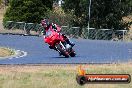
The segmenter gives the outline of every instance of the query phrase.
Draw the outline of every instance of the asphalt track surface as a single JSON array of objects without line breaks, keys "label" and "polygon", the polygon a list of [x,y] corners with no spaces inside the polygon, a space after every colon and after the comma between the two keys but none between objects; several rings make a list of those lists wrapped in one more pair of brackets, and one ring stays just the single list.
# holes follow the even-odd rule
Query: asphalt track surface
[{"label": "asphalt track surface", "polygon": [[16,58],[15,57],[10,59],[9,58],[3,59],[0,60],[0,64],[82,64],[91,63],[96,64],[109,63],[113,63],[128,62],[132,60],[132,43],[124,42],[118,42],[99,40],[95,40],[77,39],[71,39],[76,45],[75,44],[74,50],[75,50],[77,54],[76,57],[64,58],[63,56],[59,56],[58,52],[55,51],[48,48],[48,45],[43,42],[43,37],[31,36],[10,35],[4,35],[0,34],[0,46],[7,47],[27,52],[27,56]]}]

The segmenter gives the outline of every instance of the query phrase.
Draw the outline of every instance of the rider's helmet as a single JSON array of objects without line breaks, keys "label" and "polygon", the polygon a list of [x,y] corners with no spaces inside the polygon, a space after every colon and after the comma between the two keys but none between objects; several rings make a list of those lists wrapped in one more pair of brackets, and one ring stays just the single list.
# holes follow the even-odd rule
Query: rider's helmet
[{"label": "rider's helmet", "polygon": [[47,27],[49,24],[49,20],[47,19],[43,19],[42,21],[41,19],[41,24],[43,27]]}]

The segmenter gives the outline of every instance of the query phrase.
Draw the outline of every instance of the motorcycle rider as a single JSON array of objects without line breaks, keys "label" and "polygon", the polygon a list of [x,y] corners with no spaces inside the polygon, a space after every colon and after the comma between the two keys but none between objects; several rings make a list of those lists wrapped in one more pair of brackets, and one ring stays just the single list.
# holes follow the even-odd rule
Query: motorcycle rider
[{"label": "motorcycle rider", "polygon": [[[57,32],[60,33],[61,29],[60,29],[59,25],[57,25],[53,23],[50,24],[49,20],[47,19],[43,19],[42,21],[41,19],[41,24],[44,28],[46,36],[48,36],[48,35],[50,32],[50,28],[52,25],[52,29]],[[75,44],[70,41],[66,36],[67,35],[63,34],[62,35],[67,43],[73,47]],[[49,46],[50,49],[55,49],[51,46]]]}]

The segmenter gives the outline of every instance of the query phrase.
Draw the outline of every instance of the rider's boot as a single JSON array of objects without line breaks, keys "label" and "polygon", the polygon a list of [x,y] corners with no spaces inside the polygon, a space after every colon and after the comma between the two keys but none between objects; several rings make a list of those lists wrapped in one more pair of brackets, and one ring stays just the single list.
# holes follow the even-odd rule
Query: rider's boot
[{"label": "rider's boot", "polygon": [[50,49],[53,49],[57,51],[57,49],[55,47],[49,46]]},{"label": "rider's boot", "polygon": [[54,49],[54,47],[50,46],[49,47],[50,49]]},{"label": "rider's boot", "polygon": [[73,47],[75,44],[69,40],[65,34],[62,34],[65,39],[66,42]]},{"label": "rider's boot", "polygon": [[66,42],[73,47],[75,44],[72,42],[71,42],[67,37]]}]

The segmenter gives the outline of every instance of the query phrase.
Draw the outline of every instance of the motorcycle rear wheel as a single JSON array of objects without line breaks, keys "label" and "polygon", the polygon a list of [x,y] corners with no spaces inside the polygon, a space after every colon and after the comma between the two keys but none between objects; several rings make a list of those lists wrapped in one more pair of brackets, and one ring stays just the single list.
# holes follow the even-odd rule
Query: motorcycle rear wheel
[{"label": "motorcycle rear wheel", "polygon": [[76,54],[74,50],[72,50],[72,52],[70,54],[71,57],[75,57]]}]

